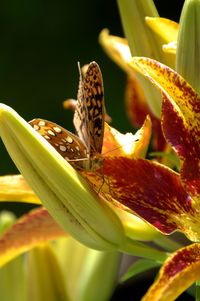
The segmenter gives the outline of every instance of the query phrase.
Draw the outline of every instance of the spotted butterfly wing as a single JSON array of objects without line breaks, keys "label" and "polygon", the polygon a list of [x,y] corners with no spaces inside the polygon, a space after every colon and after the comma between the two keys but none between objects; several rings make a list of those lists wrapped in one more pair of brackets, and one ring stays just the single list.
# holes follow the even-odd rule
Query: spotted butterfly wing
[{"label": "spotted butterfly wing", "polygon": [[91,62],[88,67],[84,77],[80,70],[80,77],[79,88],[77,98],[77,103],[74,115],[73,121],[77,132],[79,137],[83,141],[86,146],[87,150],[87,155],[89,159],[96,155],[101,154],[103,141],[104,129],[104,103],[103,82],[102,75],[99,67],[96,62]]},{"label": "spotted butterfly wing", "polygon": [[29,124],[42,136],[57,150],[59,154],[72,164],[77,166],[82,166],[84,161],[84,158],[86,158],[86,150],[85,146],[81,140],[80,139],[80,138],[55,123],[42,119],[34,119],[29,122]]}]

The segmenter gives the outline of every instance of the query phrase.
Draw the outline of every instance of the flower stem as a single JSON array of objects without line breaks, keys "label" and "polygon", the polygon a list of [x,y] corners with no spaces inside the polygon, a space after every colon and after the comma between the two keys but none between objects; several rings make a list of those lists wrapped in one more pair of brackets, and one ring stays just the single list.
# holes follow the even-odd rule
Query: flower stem
[{"label": "flower stem", "polygon": [[123,245],[123,247],[121,251],[135,256],[151,259],[159,262],[163,262],[167,259],[168,255],[166,252],[164,252],[157,250],[154,248],[147,246],[147,245],[140,242],[134,241],[128,238],[127,238],[126,242]]},{"label": "flower stem", "polygon": [[125,35],[129,43],[129,45],[132,55],[137,55],[150,56],[151,58],[152,52],[156,56],[161,54],[161,49],[157,47],[156,43],[155,36],[148,27],[145,22],[145,17],[147,16],[158,17],[158,13],[154,4],[152,0],[137,1],[133,0],[132,1],[128,0],[118,0],[117,2]]},{"label": "flower stem", "polygon": [[161,235],[155,239],[154,242],[157,245],[163,248],[167,251],[173,252],[178,249],[184,246],[181,245],[181,244],[175,241],[169,237],[167,236]]},{"label": "flower stem", "polygon": [[196,301],[200,301],[200,280],[199,280],[197,281],[196,282],[196,294],[195,299]]}]

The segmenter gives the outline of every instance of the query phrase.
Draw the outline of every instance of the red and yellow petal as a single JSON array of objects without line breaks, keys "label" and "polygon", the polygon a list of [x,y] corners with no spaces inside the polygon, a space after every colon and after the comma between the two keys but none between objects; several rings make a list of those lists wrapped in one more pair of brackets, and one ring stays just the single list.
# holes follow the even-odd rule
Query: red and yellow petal
[{"label": "red and yellow petal", "polygon": [[193,244],[189,246],[181,249],[180,249],[169,257],[159,272],[159,276],[155,282],[151,287],[147,293],[143,298],[142,301],[172,301],[176,299],[179,295],[192,285],[195,281],[199,280],[200,276],[200,244]]},{"label": "red and yellow petal", "polygon": [[[163,130],[167,139],[171,144],[178,154],[182,162],[181,177],[186,189],[194,199],[198,200],[200,196],[200,156],[199,158],[200,150],[200,139],[199,141],[200,133],[200,124],[196,127],[189,129],[188,124],[184,124],[184,121],[180,113],[177,114],[177,112],[173,105],[170,103],[168,99],[164,97],[163,100],[163,110],[162,118]],[[170,122],[171,119],[174,122]]]},{"label": "red and yellow petal", "polygon": [[133,58],[131,65],[150,79],[156,87],[157,86],[163,94],[162,125],[164,134],[167,140],[178,154],[182,162],[182,169],[181,176],[184,184],[187,190],[193,198],[198,199],[200,194],[200,159],[199,155],[200,151],[200,102],[195,92],[189,84],[178,74],[173,70],[166,66],[156,61],[145,58]]},{"label": "red and yellow petal", "polygon": [[140,126],[143,124],[144,120],[146,117],[146,115],[150,115],[150,111],[148,107],[144,92],[141,86],[138,81],[135,77],[128,77],[128,81],[127,82],[125,98],[126,104],[127,113],[130,120],[133,126]]},{"label": "red and yellow petal", "polygon": [[163,151],[166,147],[166,141],[163,136],[160,120],[153,115],[148,107],[144,92],[136,78],[130,77],[128,79],[126,90],[125,100],[126,100],[127,113],[128,115],[130,120],[134,127],[137,126],[141,126],[143,123],[147,115],[149,115],[151,119],[152,123],[153,135],[153,142],[152,140],[154,150],[157,151]]},{"label": "red and yellow petal", "polygon": [[[198,241],[200,238],[199,217],[199,213],[193,206],[191,197],[187,194],[182,185],[179,175],[168,168],[160,164],[146,160],[140,159],[135,160],[122,157],[117,158],[105,158],[103,164],[102,173],[99,177],[101,180],[101,185],[99,188],[99,193],[103,194],[109,201],[112,198],[119,203],[127,208],[127,211],[132,212],[140,217],[152,225],[164,234],[169,234],[176,230],[182,231],[193,241]],[[88,179],[93,185],[98,174],[90,172],[91,173],[84,172],[85,177],[88,173]]]},{"label": "red and yellow petal", "polygon": [[57,238],[66,236],[67,235],[59,226],[53,219],[49,214],[47,210],[43,208],[39,208],[34,210],[17,220],[15,224],[7,231],[0,238],[0,266],[2,266],[20,254],[38,245]]}]

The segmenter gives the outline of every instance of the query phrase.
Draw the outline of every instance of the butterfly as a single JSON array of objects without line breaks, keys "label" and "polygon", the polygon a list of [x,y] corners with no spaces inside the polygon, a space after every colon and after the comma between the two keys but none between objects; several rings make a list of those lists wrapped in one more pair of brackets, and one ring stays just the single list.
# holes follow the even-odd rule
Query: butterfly
[{"label": "butterfly", "polygon": [[93,169],[98,160],[100,162],[102,147],[103,143],[104,129],[104,116],[105,112],[104,107],[104,96],[103,81],[101,72],[100,68],[96,62],[91,62],[88,67],[84,77],[79,66],[79,71],[80,75],[79,86],[77,97],[77,102],[76,106],[73,120],[76,131],[81,140],[83,141],[86,146],[87,154],[88,161],[86,162],[87,166],[87,169]]},{"label": "butterfly", "polygon": [[39,133],[68,161],[77,168],[81,168],[89,170],[95,170],[101,165],[102,159],[101,153],[103,144],[104,126],[104,103],[103,80],[100,68],[96,62],[91,62],[88,66],[86,73],[83,75],[79,64],[79,69],[80,77],[77,98],[77,102],[74,114],[73,122],[78,136],[75,135],[58,125],[49,121],[41,119],[34,119],[28,123]]}]

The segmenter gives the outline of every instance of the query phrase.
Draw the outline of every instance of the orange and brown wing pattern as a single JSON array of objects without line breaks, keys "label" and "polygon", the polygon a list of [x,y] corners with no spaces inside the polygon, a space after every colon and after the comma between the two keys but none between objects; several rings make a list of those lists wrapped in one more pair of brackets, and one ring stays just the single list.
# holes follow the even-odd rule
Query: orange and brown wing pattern
[{"label": "orange and brown wing pattern", "polygon": [[89,158],[93,156],[93,154],[101,153],[103,141],[104,129],[104,102],[103,81],[101,72],[99,67],[96,62],[91,62],[88,67],[88,68],[84,77],[83,78],[80,70],[80,80],[78,94],[78,100],[76,108],[74,115],[74,124],[77,132],[80,138],[86,145]]},{"label": "orange and brown wing pattern", "polygon": [[[81,162],[82,159],[86,158],[86,150],[85,146],[80,139],[80,138],[55,123],[42,119],[34,119],[29,122],[29,123],[33,128],[51,144],[59,153],[62,157],[68,161]],[[79,165],[78,163],[76,164]]]}]

